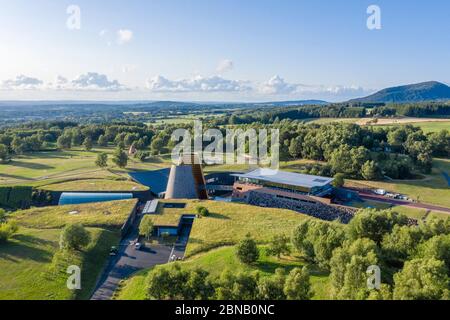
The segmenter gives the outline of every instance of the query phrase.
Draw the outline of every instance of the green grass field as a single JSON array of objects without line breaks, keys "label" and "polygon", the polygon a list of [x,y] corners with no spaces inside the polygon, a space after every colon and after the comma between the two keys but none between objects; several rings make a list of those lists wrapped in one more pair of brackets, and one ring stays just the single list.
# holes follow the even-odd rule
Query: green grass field
[{"label": "green grass field", "polygon": [[[166,226],[177,225],[182,214],[196,214],[196,208],[199,206],[205,206],[210,212],[210,216],[196,219],[192,229],[186,255],[189,256],[221,246],[235,244],[249,233],[260,243],[264,243],[270,240],[272,236],[282,233],[290,234],[293,229],[303,220],[309,217],[291,210],[268,208],[262,208],[244,204],[194,200],[176,201],[161,201],[158,210],[160,214],[151,216],[155,225],[162,225]],[[167,203],[180,202],[187,204],[184,209],[162,208],[162,203]]]},{"label": "green grass field", "polygon": [[126,181],[107,179],[87,179],[83,180],[76,180],[46,185],[42,186],[41,189],[52,191],[81,191],[85,192],[94,191],[121,191],[125,192],[130,191],[143,191],[148,190],[148,187],[139,184],[132,181],[124,180]]},{"label": "green grass field", "polygon": [[433,204],[448,207],[450,208],[450,189],[447,181],[442,174],[443,170],[450,174],[450,159],[435,159],[433,171],[431,175],[426,175],[425,179],[415,180],[396,180],[387,182],[371,181],[365,181],[347,180],[347,186],[366,187],[377,189],[384,189],[389,191],[408,195],[412,199],[425,203]]},{"label": "green grass field", "polygon": [[[260,247],[261,255],[257,263],[253,266],[249,266],[242,263],[236,258],[234,247],[223,247],[193,257],[186,261],[180,264],[187,268],[193,268],[200,267],[208,271],[213,279],[219,277],[222,272],[226,269],[236,272],[244,272],[248,273],[255,272],[259,272],[263,277],[273,275],[277,268],[283,268],[288,272],[294,268],[304,266],[304,263],[296,257],[283,257],[279,259],[267,256],[264,247]],[[120,291],[116,293],[116,299],[121,300],[143,300],[147,298],[146,285],[146,278],[150,270],[146,270],[137,274],[123,282]],[[312,268],[312,272],[311,280],[314,293],[314,298],[319,300],[328,299],[327,291],[328,279],[328,275]],[[166,264],[155,268],[167,268]]]},{"label": "green grass field", "polygon": [[[423,131],[425,133],[438,132],[442,130],[449,130],[450,132],[450,121],[444,121],[440,122],[418,122],[410,123],[415,127],[420,127]],[[380,126],[383,127],[389,127],[394,125],[387,125],[385,126]],[[400,124],[401,126],[405,124],[401,124]],[[395,126],[400,125],[396,124]]]},{"label": "green grass field", "polygon": [[[131,171],[144,170],[154,170],[169,166],[169,159],[162,157],[153,157],[144,163],[130,157],[127,169],[122,169],[115,167],[111,161],[111,155],[115,149],[112,148],[96,148],[90,152],[80,149],[75,149],[68,151],[38,152],[15,157],[11,162],[0,164],[0,185],[25,185],[38,187],[63,182],[71,182],[75,180],[98,179],[105,179],[104,184],[111,183],[111,187],[115,188],[113,179],[120,177],[124,178],[128,178],[127,173]],[[99,152],[106,152],[109,156],[109,169],[104,169],[98,168],[94,163]]]},{"label": "green grass field", "polygon": [[99,227],[111,229],[120,229],[128,217],[132,209],[137,202],[137,199],[126,200],[110,202],[84,204],[47,207],[41,208],[34,208],[16,212],[10,217],[20,225],[30,228],[48,229],[61,228],[70,223],[81,223],[85,226],[90,227]]},{"label": "green grass field", "polygon": [[[135,200],[111,202],[98,208],[98,205],[87,205],[41,208],[14,213],[10,219],[17,221],[21,229],[8,242],[0,245],[0,300],[52,300],[89,299],[108,258],[111,246],[118,244],[120,239],[120,228],[126,220],[135,204]],[[59,239],[62,229],[66,224],[72,222],[79,222],[84,224],[91,233],[91,242],[88,247],[77,253],[62,255],[59,250]],[[68,275],[66,271],[69,265],[79,265],[82,271],[81,278],[82,291],[69,291],[66,286]],[[75,216],[68,213],[73,210],[77,210],[81,213]]]}]

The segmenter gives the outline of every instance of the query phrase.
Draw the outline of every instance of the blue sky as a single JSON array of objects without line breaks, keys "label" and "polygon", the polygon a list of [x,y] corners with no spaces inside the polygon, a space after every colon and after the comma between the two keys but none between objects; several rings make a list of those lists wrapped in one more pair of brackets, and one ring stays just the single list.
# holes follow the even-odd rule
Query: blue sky
[{"label": "blue sky", "polygon": [[[156,99],[220,101],[256,101],[312,98],[339,101],[369,93],[388,86],[432,80],[450,83],[450,2],[442,0],[421,1],[309,0],[134,0],[124,1],[74,0],[70,1],[38,0],[0,0],[0,99],[45,99],[145,100]],[[375,4],[381,9],[381,30],[369,30],[366,23],[368,6]],[[80,7],[80,29],[71,30],[65,25],[70,15],[66,11],[70,4]]]}]

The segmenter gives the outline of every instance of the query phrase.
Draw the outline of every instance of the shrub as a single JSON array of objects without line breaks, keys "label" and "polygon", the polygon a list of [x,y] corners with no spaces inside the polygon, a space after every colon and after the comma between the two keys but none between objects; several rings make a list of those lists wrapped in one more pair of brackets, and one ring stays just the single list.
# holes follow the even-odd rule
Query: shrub
[{"label": "shrub", "polygon": [[91,238],[90,233],[80,224],[72,224],[66,226],[63,230],[61,234],[60,241],[60,245],[61,249],[78,250],[82,248],[87,246],[90,242]]},{"label": "shrub", "polygon": [[237,246],[236,250],[236,254],[239,260],[244,263],[246,264],[250,264],[254,263],[258,260],[259,256],[259,251],[257,247],[256,242],[252,239],[250,235],[248,234],[245,239],[240,242]]},{"label": "shrub", "polygon": [[42,207],[51,205],[53,199],[51,191],[36,189],[32,191],[32,205],[38,207]]},{"label": "shrub", "polygon": [[197,214],[198,214],[204,217],[208,217],[210,214],[209,210],[206,208],[202,206],[198,206],[196,209]]},{"label": "shrub", "polygon": [[5,242],[13,235],[18,232],[18,227],[16,223],[14,222],[7,222],[9,223],[4,223],[0,224],[0,243],[4,243]]}]

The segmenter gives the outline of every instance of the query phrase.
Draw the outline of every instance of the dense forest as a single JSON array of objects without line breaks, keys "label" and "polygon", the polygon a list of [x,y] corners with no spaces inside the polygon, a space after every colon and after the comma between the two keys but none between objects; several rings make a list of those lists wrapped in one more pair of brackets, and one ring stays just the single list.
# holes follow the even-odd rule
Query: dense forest
[{"label": "dense forest", "polygon": [[[280,130],[280,156],[282,160],[308,159],[317,161],[316,165],[305,166],[302,170],[306,173],[328,176],[333,176],[339,173],[349,178],[373,180],[388,178],[397,179],[407,179],[413,177],[416,172],[431,173],[433,157],[450,157],[450,133],[446,130],[435,133],[424,134],[421,129],[410,125],[394,127],[363,127],[353,124],[334,123],[321,125],[315,124],[305,124],[300,121],[285,119],[269,125],[258,123],[234,125],[235,128],[246,129],[276,128]],[[88,151],[95,146],[105,147],[110,146],[123,150],[133,145],[138,150],[137,157],[144,162],[149,155],[169,154],[178,141],[171,141],[171,133],[178,128],[186,128],[192,130],[192,124],[149,126],[143,123],[92,124],[88,125],[74,122],[34,122],[0,130],[0,161],[7,161],[11,158],[24,153],[58,149],[64,150],[82,146]],[[214,127],[215,121],[204,124],[205,129]],[[226,134],[227,127],[221,127],[222,134]],[[204,148],[210,143],[204,141]]]}]

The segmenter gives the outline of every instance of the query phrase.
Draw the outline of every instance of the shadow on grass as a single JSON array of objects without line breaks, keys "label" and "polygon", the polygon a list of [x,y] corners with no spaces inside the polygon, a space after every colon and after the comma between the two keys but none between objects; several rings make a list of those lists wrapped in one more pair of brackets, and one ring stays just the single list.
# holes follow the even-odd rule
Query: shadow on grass
[{"label": "shadow on grass", "polygon": [[17,262],[20,260],[29,260],[46,263],[51,262],[53,254],[50,249],[49,251],[35,247],[38,246],[49,246],[53,245],[53,242],[45,240],[28,235],[17,235],[12,238],[17,241],[14,242],[10,241],[0,246],[0,259],[4,259],[13,262]]},{"label": "shadow on grass", "polygon": [[36,163],[25,162],[21,161],[13,160],[15,161],[10,162],[9,165],[19,167],[36,170],[41,170],[54,169],[54,167],[52,166]]},{"label": "shadow on grass", "polygon": [[211,214],[207,217],[210,218],[224,220],[231,220],[231,218],[227,216],[217,213],[209,213]]},{"label": "shadow on grass", "polygon": [[11,175],[3,173],[0,173],[0,177],[8,179],[23,180],[30,181],[34,180],[34,179],[22,176],[15,175]]}]

